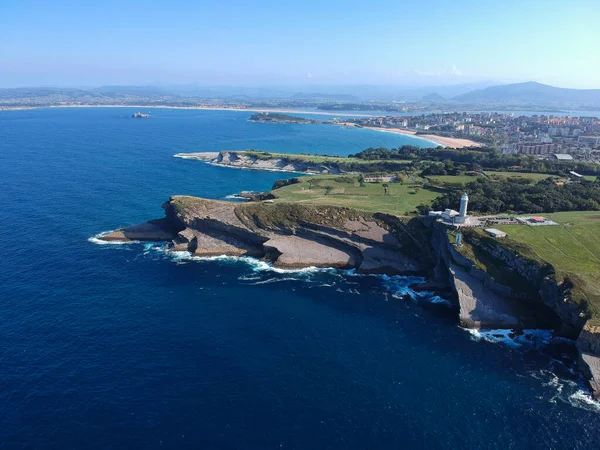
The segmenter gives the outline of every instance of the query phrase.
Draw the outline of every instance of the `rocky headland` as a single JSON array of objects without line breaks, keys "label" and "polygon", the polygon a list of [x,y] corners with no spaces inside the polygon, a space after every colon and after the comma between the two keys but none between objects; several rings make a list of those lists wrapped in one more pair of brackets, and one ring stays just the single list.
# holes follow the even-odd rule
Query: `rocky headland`
[{"label": "rocky headland", "polygon": [[[329,161],[319,162],[314,162],[308,157],[305,159],[291,155],[283,156],[275,155],[269,156],[261,152],[231,150],[233,151],[187,153],[180,153],[173,155],[178,158],[199,160],[222,166],[251,169],[280,171],[287,172],[317,174],[340,174],[345,172],[340,166],[344,163],[343,158],[329,157]],[[340,160],[335,163],[334,159]]]},{"label": "rocky headland", "polygon": [[333,123],[329,120],[321,120],[309,119],[297,116],[290,115],[277,112],[258,112],[250,116],[249,121],[256,122],[270,123],[291,124],[320,124]]},{"label": "rocky headland", "polygon": [[361,273],[424,275],[429,281],[419,288],[447,292],[457,306],[461,326],[471,328],[523,330],[533,328],[552,328],[561,336],[576,340],[580,367],[596,398],[600,395],[600,327],[594,326],[584,306],[571,300],[570,282],[557,278],[551,269],[490,241],[471,241],[496,262],[506,276],[481,270],[471,259],[461,254],[449,240],[445,228],[429,218],[400,218],[392,215],[324,205],[260,202],[238,203],[210,200],[186,196],[173,196],[163,206],[166,217],[118,230],[99,238],[106,241],[167,241],[170,251],[185,251],[197,256],[248,256],[264,260],[279,268],[329,267],[355,270]]}]

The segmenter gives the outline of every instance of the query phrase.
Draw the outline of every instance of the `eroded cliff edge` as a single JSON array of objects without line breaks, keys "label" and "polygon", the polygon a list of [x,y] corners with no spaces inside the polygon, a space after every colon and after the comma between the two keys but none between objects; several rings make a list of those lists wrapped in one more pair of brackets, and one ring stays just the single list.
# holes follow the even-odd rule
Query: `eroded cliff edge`
[{"label": "eroded cliff edge", "polygon": [[237,203],[209,200],[186,196],[173,196],[164,204],[165,218],[118,230],[101,238],[105,240],[170,241],[168,247],[174,251],[187,251],[197,256],[249,256],[265,260],[280,268],[294,269],[312,266],[354,269],[361,273],[417,274],[426,276],[430,281],[423,288],[434,290],[449,288],[458,307],[461,326],[471,328],[505,328],[517,330],[528,328],[554,328],[562,335],[577,340],[580,366],[596,397],[600,395],[600,328],[591,325],[585,306],[573,301],[569,283],[556,277],[551,268],[489,239],[483,239],[479,236],[467,236],[465,241],[477,254],[464,254],[452,244],[446,228],[427,218],[402,219],[392,215],[321,205],[261,202]]},{"label": "eroded cliff edge", "polygon": [[351,269],[366,273],[426,273],[431,263],[424,257],[428,247],[412,234],[411,225],[394,216],[331,206],[318,206],[294,203],[272,203],[266,202],[238,203],[210,200],[185,196],[173,196],[164,206],[166,218],[118,230],[103,237],[104,240],[134,240],[171,241],[169,247],[175,251],[187,251],[197,256],[249,256],[263,259],[280,268],[327,267]]}]

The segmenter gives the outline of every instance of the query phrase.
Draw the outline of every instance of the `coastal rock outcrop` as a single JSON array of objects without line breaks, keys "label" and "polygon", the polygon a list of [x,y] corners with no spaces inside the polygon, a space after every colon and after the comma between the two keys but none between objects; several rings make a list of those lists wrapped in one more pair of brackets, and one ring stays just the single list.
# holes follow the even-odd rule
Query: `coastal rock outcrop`
[{"label": "coastal rock outcrop", "polygon": [[306,161],[298,160],[282,157],[259,157],[255,154],[251,152],[239,151],[223,151],[219,152],[180,153],[173,156],[180,158],[200,160],[223,166],[239,168],[266,170],[273,170],[286,172],[319,174],[340,174],[344,172],[336,164],[319,164]]},{"label": "coastal rock outcrop", "polygon": [[[392,231],[397,218],[383,214],[373,214],[340,207],[282,203],[254,203],[243,204],[203,199],[184,196],[175,196],[163,205],[166,215],[160,224],[168,224],[170,234],[156,233],[155,221],[119,230],[104,236],[103,240],[171,240],[170,248],[175,251],[188,251],[197,256],[210,256],[221,255],[258,257],[282,268],[327,267],[351,269],[371,273],[422,273],[427,269],[422,260],[409,247],[416,245],[414,241],[398,238]],[[143,235],[145,230],[149,231],[148,235]]]}]

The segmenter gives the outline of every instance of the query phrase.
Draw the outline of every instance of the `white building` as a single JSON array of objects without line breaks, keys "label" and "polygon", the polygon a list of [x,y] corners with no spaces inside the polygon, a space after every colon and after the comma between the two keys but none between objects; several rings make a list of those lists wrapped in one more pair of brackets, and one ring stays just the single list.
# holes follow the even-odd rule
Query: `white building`
[{"label": "white building", "polygon": [[459,212],[456,211],[452,209],[447,209],[441,213],[441,217],[444,222],[454,223],[455,219],[459,216]]},{"label": "white building", "polygon": [[468,196],[465,192],[461,198],[460,205],[460,212],[452,209],[447,209],[443,211],[430,211],[428,216],[435,217],[439,217],[444,224],[449,225],[456,225],[463,226],[476,225],[479,223],[476,219],[472,221],[471,217],[467,215],[468,209]]},{"label": "white building", "polygon": [[502,238],[507,236],[508,235],[504,232],[494,228],[486,228],[484,231],[494,238]]}]

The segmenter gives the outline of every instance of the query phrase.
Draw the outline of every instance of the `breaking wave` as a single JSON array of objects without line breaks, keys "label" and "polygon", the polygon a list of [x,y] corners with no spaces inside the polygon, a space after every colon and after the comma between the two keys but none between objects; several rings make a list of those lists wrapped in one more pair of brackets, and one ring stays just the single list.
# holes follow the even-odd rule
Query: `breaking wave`
[{"label": "breaking wave", "polygon": [[424,283],[425,279],[421,277],[413,276],[395,276],[379,275],[383,280],[384,285],[391,293],[393,298],[408,298],[416,304],[426,303],[443,305],[450,308],[453,304],[449,300],[441,297],[430,291],[415,291],[411,286]]},{"label": "breaking wave", "polygon": [[139,241],[132,240],[130,241],[106,241],[99,238],[101,238],[115,231],[116,230],[108,230],[110,231],[105,231],[97,234],[87,239],[89,243],[90,242],[99,245],[121,245],[136,244],[141,242]]},{"label": "breaking wave", "polygon": [[[169,258],[177,264],[186,264],[192,262],[218,262],[228,264],[243,264],[250,268],[252,275],[244,274],[237,279],[249,285],[269,284],[284,281],[315,281],[312,276],[318,274],[328,274],[332,276],[339,277],[339,281],[354,278],[375,278],[381,280],[383,287],[393,298],[402,299],[409,299],[417,304],[431,304],[442,305],[446,307],[452,307],[451,302],[429,291],[417,292],[411,286],[425,282],[424,277],[412,276],[392,276],[381,274],[365,274],[357,273],[355,269],[349,269],[345,270],[330,268],[309,267],[297,269],[284,269],[275,267],[271,264],[255,258],[243,256],[195,256],[186,251],[171,251],[149,242],[145,247],[145,255],[155,251]],[[335,287],[338,291],[361,296],[361,291],[355,288],[345,288]],[[290,276],[283,278],[272,278],[264,279],[260,277],[260,273],[272,273]],[[338,281],[323,283],[323,279],[317,282],[323,287],[334,287]],[[355,284],[350,281],[346,284]]]},{"label": "breaking wave", "polygon": [[493,343],[499,343],[512,348],[519,348],[526,345],[539,346],[546,345],[553,339],[552,330],[534,329],[528,329],[520,331],[516,331],[509,329],[480,330],[472,329],[464,329],[470,334],[472,339],[476,341],[485,341]]},{"label": "breaking wave", "polygon": [[600,402],[594,400],[589,392],[585,387],[581,378],[577,378],[572,380],[559,377],[550,370],[537,370],[539,371],[530,372],[530,376],[542,382],[542,386],[553,392],[548,398],[548,402],[553,403],[562,402],[570,405],[573,407],[596,413],[600,413]]}]

